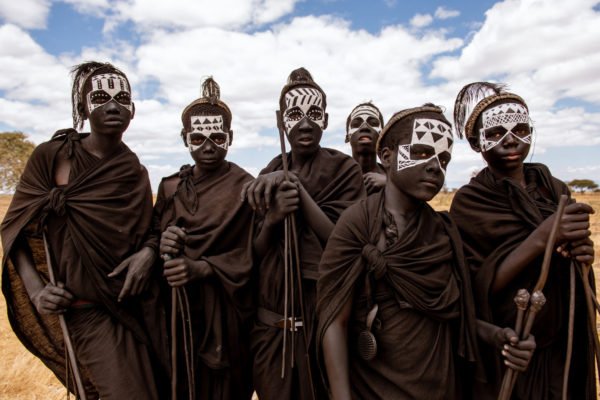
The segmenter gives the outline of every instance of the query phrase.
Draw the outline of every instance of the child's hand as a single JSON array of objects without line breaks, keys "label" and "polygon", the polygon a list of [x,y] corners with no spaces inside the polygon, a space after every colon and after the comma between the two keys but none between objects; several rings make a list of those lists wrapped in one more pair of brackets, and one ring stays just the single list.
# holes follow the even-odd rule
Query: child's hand
[{"label": "child's hand", "polygon": [[265,222],[270,225],[274,225],[280,222],[289,214],[297,210],[300,202],[299,192],[296,184],[289,181],[285,181],[279,185],[276,192],[274,201],[266,213]]},{"label": "child's hand", "polygon": [[533,335],[529,335],[527,339],[523,340],[519,340],[515,332],[510,328],[501,328],[497,333],[496,338],[497,346],[501,348],[501,352],[504,358],[504,363],[507,367],[517,371],[522,372],[526,370],[536,347],[535,339]]}]

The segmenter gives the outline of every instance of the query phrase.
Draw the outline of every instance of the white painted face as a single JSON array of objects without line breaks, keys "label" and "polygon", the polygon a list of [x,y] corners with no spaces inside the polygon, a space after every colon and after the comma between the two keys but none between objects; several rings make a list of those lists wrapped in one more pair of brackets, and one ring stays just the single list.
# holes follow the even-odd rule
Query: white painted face
[{"label": "white painted face", "polygon": [[113,100],[118,104],[132,112],[131,92],[127,80],[121,75],[113,73],[109,73],[105,74],[98,74],[90,78],[92,86],[92,88],[87,94],[87,105],[90,113],[95,109]]},{"label": "white painted face", "polygon": [[207,139],[219,147],[227,151],[229,143],[229,132],[225,132],[223,126],[223,115],[195,115],[190,116],[191,128],[191,132],[187,132],[186,139],[190,153],[201,147]]},{"label": "white painted face", "polygon": [[483,126],[480,130],[480,147],[482,152],[486,152],[498,145],[509,135],[527,144],[531,144],[531,131],[529,123],[530,121],[527,109],[522,104],[514,103],[504,103],[486,110],[482,114],[482,120]]},{"label": "white painted face", "polygon": [[320,91],[316,89],[305,87],[293,89],[287,92],[285,96],[286,108],[283,114],[283,121],[286,131],[289,133],[294,126],[306,117],[317,124],[322,129],[324,129],[325,113],[323,106],[323,97]]},{"label": "white painted face", "polygon": [[428,162],[432,159],[436,159],[438,162],[442,171],[445,175],[447,165],[450,161],[453,144],[451,125],[439,120],[422,118],[414,121],[411,143],[406,145],[399,145],[398,154],[398,171],[406,168],[410,168]]},{"label": "white painted face", "polygon": [[355,133],[361,130],[365,127],[367,127],[379,134],[382,129],[380,117],[378,111],[373,107],[369,105],[361,105],[353,110],[350,116],[350,122],[347,135],[348,139]]}]

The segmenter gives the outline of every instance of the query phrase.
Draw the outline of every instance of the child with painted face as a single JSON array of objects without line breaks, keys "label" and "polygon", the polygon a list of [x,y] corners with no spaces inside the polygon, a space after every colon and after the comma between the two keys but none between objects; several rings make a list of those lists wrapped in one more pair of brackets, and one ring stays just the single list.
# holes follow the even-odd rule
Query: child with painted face
[{"label": "child with painted face", "polygon": [[[252,264],[250,235],[252,223],[252,209],[231,194],[240,192],[244,184],[253,180],[252,176],[235,164],[224,160],[233,137],[231,128],[232,114],[227,104],[220,100],[220,87],[211,77],[202,84],[203,96],[189,104],[182,113],[182,138],[195,164],[182,166],[179,172],[161,179],[155,207],[156,229],[161,236],[160,251],[164,258],[163,269],[168,286],[184,289],[188,299],[194,347],[189,350],[194,361],[194,381],[191,385],[197,399],[250,399],[252,395],[251,368],[248,339],[249,317],[253,310],[249,283]],[[185,362],[185,347],[183,339],[177,349],[178,375],[178,398],[186,398],[191,384],[187,381]]]},{"label": "child with painted face", "polygon": [[514,345],[507,350],[507,360],[516,368],[526,367],[534,342],[518,343],[512,330],[476,322],[468,271],[463,258],[462,243],[457,230],[447,213],[435,211],[427,204],[442,188],[453,145],[451,127],[438,106],[427,105],[397,112],[384,127],[377,143],[377,150],[386,171],[387,180],[384,189],[353,205],[342,214],[328,242],[319,267],[318,297],[317,312],[319,323],[317,339],[333,399],[368,398],[462,399],[470,397],[469,374],[477,357],[476,332],[501,347],[511,339]]},{"label": "child with painted face", "polygon": [[[2,226],[2,238],[5,255],[3,261],[3,282],[9,308],[16,310],[11,321],[15,331],[54,372],[64,384],[73,387],[65,366],[63,346],[55,319],[47,314],[64,314],[88,398],[139,398],[156,399],[160,397],[157,382],[161,382],[160,367],[155,360],[166,360],[166,353],[159,352],[162,330],[155,280],[150,279],[159,238],[148,234],[152,217],[152,196],[147,172],[136,156],[121,140],[134,115],[130,84],[124,73],[109,63],[87,62],[73,68],[73,127],[81,129],[85,120],[89,121],[91,133],[79,133],[74,129],[59,130],[50,141],[39,144],[29,160]],[[30,229],[36,223],[45,232],[47,250],[40,241],[40,235]],[[56,285],[47,282],[47,268],[52,268],[56,277]],[[37,256],[45,251],[53,266],[49,266]]]},{"label": "child with painted face", "polygon": [[[257,211],[258,219],[253,245],[257,262],[258,290],[258,311],[251,335],[252,352],[254,356],[253,374],[256,391],[260,399],[312,399],[311,378],[308,374],[307,362],[314,363],[313,349],[308,349],[310,360],[306,359],[305,343],[311,343],[311,338],[301,338],[303,323],[309,333],[313,332],[318,266],[324,246],[339,215],[348,206],[365,195],[360,168],[352,158],[336,150],[319,147],[322,134],[327,125],[326,96],[320,86],[315,83],[307,70],[300,68],[291,73],[287,83],[282,90],[279,103],[281,119],[277,121],[290,143],[291,149],[287,156],[290,181],[284,180],[282,155],[275,157],[253,182],[244,188],[241,195]],[[284,379],[281,378],[284,329],[292,324],[284,321],[284,218],[291,213],[296,213],[297,231],[302,272],[303,291],[306,321],[295,319],[295,343],[287,345]],[[296,302],[294,313],[301,316],[300,305]],[[313,379],[314,386],[318,386],[318,379]],[[293,359],[294,367],[289,366]]]},{"label": "child with painted face", "polygon": [[[466,85],[457,96],[454,113],[456,128],[460,136],[465,136],[474,151],[481,153],[488,165],[455,194],[450,211],[458,226],[467,249],[466,254],[471,272],[479,318],[496,324],[514,326],[516,318],[516,310],[513,299],[520,288],[530,291],[538,280],[544,251],[555,217],[558,201],[562,194],[571,195],[563,182],[553,177],[545,165],[524,162],[531,145],[532,129],[528,106],[520,96],[506,91],[503,85],[480,82]],[[570,268],[581,269],[580,263],[592,264],[594,257],[593,243],[590,238],[589,216],[594,210],[588,205],[570,200],[560,221],[556,243],[558,252],[552,257],[548,279],[543,291],[547,302],[537,317],[532,329],[537,341],[537,347],[528,370],[517,378],[513,398],[555,399],[561,397],[563,377],[567,346],[567,327],[569,304],[569,280]],[[593,355],[589,344],[596,328],[590,329],[587,324],[581,277],[576,288],[575,338],[571,366],[568,397],[580,399],[596,398]],[[489,381],[482,389],[481,398],[494,397],[498,392],[504,369],[497,353],[481,350]],[[583,278],[594,282],[593,274]]]},{"label": "child with painted face", "polygon": [[350,143],[352,150],[352,156],[358,163],[362,170],[366,190],[369,195],[380,190],[385,186],[385,172],[382,166],[377,161],[377,155],[375,149],[379,135],[384,125],[383,116],[378,108],[370,102],[360,104],[353,109],[347,118],[346,125],[346,143]]}]

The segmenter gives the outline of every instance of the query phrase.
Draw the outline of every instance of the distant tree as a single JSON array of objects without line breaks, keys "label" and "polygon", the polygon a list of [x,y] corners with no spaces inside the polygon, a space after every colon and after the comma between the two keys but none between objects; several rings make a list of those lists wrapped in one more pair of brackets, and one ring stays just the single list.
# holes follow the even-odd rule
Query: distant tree
[{"label": "distant tree", "polygon": [[5,192],[10,192],[14,191],[28,159],[35,147],[33,143],[29,141],[24,133],[20,132],[2,132],[0,135],[0,191]]},{"label": "distant tree", "polygon": [[569,186],[571,190],[581,193],[587,191],[593,191],[598,188],[598,184],[596,184],[593,180],[587,179],[575,179],[567,183],[568,187]]}]

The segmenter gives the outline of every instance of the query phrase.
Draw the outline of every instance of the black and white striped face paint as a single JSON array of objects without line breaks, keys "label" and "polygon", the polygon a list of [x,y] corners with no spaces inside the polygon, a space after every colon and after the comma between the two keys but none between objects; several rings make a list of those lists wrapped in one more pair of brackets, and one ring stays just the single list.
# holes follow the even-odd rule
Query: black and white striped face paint
[{"label": "black and white striped face paint", "polygon": [[397,171],[404,169],[414,167],[421,164],[426,163],[435,158],[445,176],[447,166],[451,158],[453,142],[451,126],[441,120],[424,118],[414,120],[413,131],[410,144],[403,145],[399,145],[398,154],[398,162]]},{"label": "black and white striped face paint", "polygon": [[527,109],[522,104],[514,103],[505,103],[489,108],[482,113],[482,122],[483,126],[480,130],[480,147],[482,152],[487,152],[499,144],[509,135],[526,144],[531,144],[531,131],[529,123],[530,121]]},{"label": "black and white striped face paint", "polygon": [[323,97],[320,91],[312,88],[304,87],[293,89],[287,92],[285,96],[286,109],[283,114],[283,123],[288,134],[294,126],[306,117],[318,125],[322,129],[324,129],[325,113],[323,106]]},{"label": "black and white striped face paint", "polygon": [[186,140],[190,153],[201,147],[205,142],[208,139],[218,147],[227,150],[229,142],[229,132],[225,132],[223,126],[223,115],[195,115],[190,116],[191,126],[191,132],[187,132]]},{"label": "black and white striped face paint", "polygon": [[125,108],[130,112],[132,112],[131,92],[127,81],[122,75],[111,73],[94,75],[90,80],[91,80],[92,89],[87,93],[87,105],[90,114],[95,109],[113,100],[118,104]]},{"label": "black and white striped face paint", "polygon": [[379,135],[382,129],[380,117],[378,111],[373,107],[369,105],[361,105],[353,110],[350,116],[350,123],[348,129],[348,140],[355,133],[366,127],[374,131]]}]

